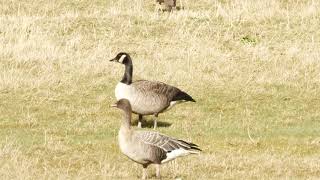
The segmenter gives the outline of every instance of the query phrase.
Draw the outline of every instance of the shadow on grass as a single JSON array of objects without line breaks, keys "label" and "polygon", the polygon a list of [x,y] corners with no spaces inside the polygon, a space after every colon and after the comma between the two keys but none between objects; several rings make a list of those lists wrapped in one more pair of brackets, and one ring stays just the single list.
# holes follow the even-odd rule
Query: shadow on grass
[{"label": "shadow on grass", "polygon": [[176,9],[174,10],[181,11],[179,10],[184,10],[184,7],[182,6],[176,6]]},{"label": "shadow on grass", "polygon": [[[147,120],[149,121],[143,120],[142,123],[142,128],[153,128],[154,126],[154,120]],[[169,127],[173,124],[171,123],[160,121],[158,119],[157,123],[157,127]],[[137,126],[138,124],[138,120],[136,120],[132,122],[133,127],[134,126]]]}]

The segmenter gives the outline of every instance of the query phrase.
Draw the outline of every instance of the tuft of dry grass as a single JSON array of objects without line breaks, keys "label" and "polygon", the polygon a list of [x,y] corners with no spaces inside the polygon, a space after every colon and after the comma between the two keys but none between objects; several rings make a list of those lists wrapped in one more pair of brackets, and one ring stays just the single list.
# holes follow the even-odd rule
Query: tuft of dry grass
[{"label": "tuft of dry grass", "polygon": [[320,4],[316,1],[270,0],[252,1],[221,0],[177,1],[184,6],[184,10],[167,13],[156,12],[153,1],[133,0],[129,2],[124,0],[113,1],[99,0],[90,1],[44,0],[38,1],[13,0],[0,2],[0,169],[0,179],[140,179],[141,168],[130,161],[120,153],[117,142],[120,113],[108,107],[114,100],[114,88],[123,73],[123,67],[106,61],[120,51],[131,53],[134,63],[134,79],[145,79],[162,81],[179,87],[189,93],[197,100],[196,104],[183,104],[160,116],[160,121],[170,123],[170,127],[159,127],[160,132],[195,142],[201,146],[203,154],[182,158],[163,166],[163,179],[316,179],[320,178],[319,146],[320,124],[319,102],[320,56]]}]

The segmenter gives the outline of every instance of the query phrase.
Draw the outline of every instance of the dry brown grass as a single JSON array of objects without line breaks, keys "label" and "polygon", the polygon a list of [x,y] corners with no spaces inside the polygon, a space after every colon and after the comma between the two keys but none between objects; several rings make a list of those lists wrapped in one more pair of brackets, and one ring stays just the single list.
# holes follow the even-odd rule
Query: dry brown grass
[{"label": "dry brown grass", "polygon": [[[180,1],[185,6],[184,10],[171,13],[159,13],[154,10],[153,1],[132,0],[104,1],[100,0],[88,1],[46,0],[40,1],[2,0],[0,5],[0,179],[131,179],[140,177],[141,169],[119,152],[117,141],[120,113],[107,107],[114,101],[113,90],[123,71],[123,67],[106,61],[121,51],[130,52],[134,61],[134,78],[163,81],[180,87],[190,93],[198,102],[194,104],[179,105],[167,113],[160,116],[160,121],[172,123],[170,127],[158,128],[161,132],[195,142],[203,148],[202,155],[183,158],[163,166],[162,170],[164,179],[320,179],[319,137],[320,133],[319,113],[320,45],[320,3],[316,1],[274,0],[253,1],[219,0]],[[155,171],[150,168],[150,176]]]}]

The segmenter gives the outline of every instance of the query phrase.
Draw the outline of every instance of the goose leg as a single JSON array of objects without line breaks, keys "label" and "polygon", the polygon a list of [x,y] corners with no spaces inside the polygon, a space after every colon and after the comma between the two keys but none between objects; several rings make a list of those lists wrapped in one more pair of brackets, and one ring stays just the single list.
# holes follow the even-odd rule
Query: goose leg
[{"label": "goose leg", "polygon": [[160,172],[160,164],[156,164],[156,178],[161,179]]},{"label": "goose leg", "polygon": [[155,4],[155,10],[153,11],[157,11],[161,10],[161,6],[160,2],[157,1],[159,0],[157,0]]},{"label": "goose leg", "polygon": [[157,127],[157,122],[158,114],[153,115],[155,116],[154,123],[154,129],[158,128]]},{"label": "goose leg", "polygon": [[142,116],[143,115],[139,114],[138,124],[138,128],[142,128]]},{"label": "goose leg", "polygon": [[143,172],[142,179],[145,180],[147,177],[147,165],[143,165]]}]

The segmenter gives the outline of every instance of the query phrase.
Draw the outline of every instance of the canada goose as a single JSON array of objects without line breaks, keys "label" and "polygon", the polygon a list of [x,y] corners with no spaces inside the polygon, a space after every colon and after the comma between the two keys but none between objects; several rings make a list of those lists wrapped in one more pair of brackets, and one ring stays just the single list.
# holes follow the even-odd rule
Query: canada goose
[{"label": "canada goose", "polygon": [[175,87],[161,82],[142,80],[140,80],[133,82],[132,81],[133,66],[131,57],[127,53],[119,52],[116,57],[110,60],[111,61],[117,62],[125,65],[125,71],[122,79],[117,85],[115,89],[115,95],[117,100],[124,98],[129,100],[131,104],[133,112],[139,115],[138,126],[141,128],[142,115],[155,115],[154,124],[154,128],[158,127],[157,126],[157,120],[158,114],[163,112],[173,107],[175,104],[187,101],[196,102],[191,96],[186,93]]},{"label": "canada goose", "polygon": [[143,172],[142,179],[145,179],[147,176],[146,168],[151,164],[156,164],[156,174],[157,178],[160,178],[160,165],[181,156],[185,156],[191,154],[198,154],[201,150],[197,145],[192,143],[170,137],[159,133],[154,131],[135,131],[131,126],[131,117],[132,111],[130,103],[127,99],[121,99],[115,103],[112,107],[116,107],[124,111],[124,117],[122,121],[118,136],[118,139],[121,152],[127,156],[127,157],[143,166]]},{"label": "canada goose", "polygon": [[176,7],[176,0],[156,0],[156,3],[158,3],[162,6],[163,4],[165,8],[163,10],[169,11],[173,10],[171,9]]}]

